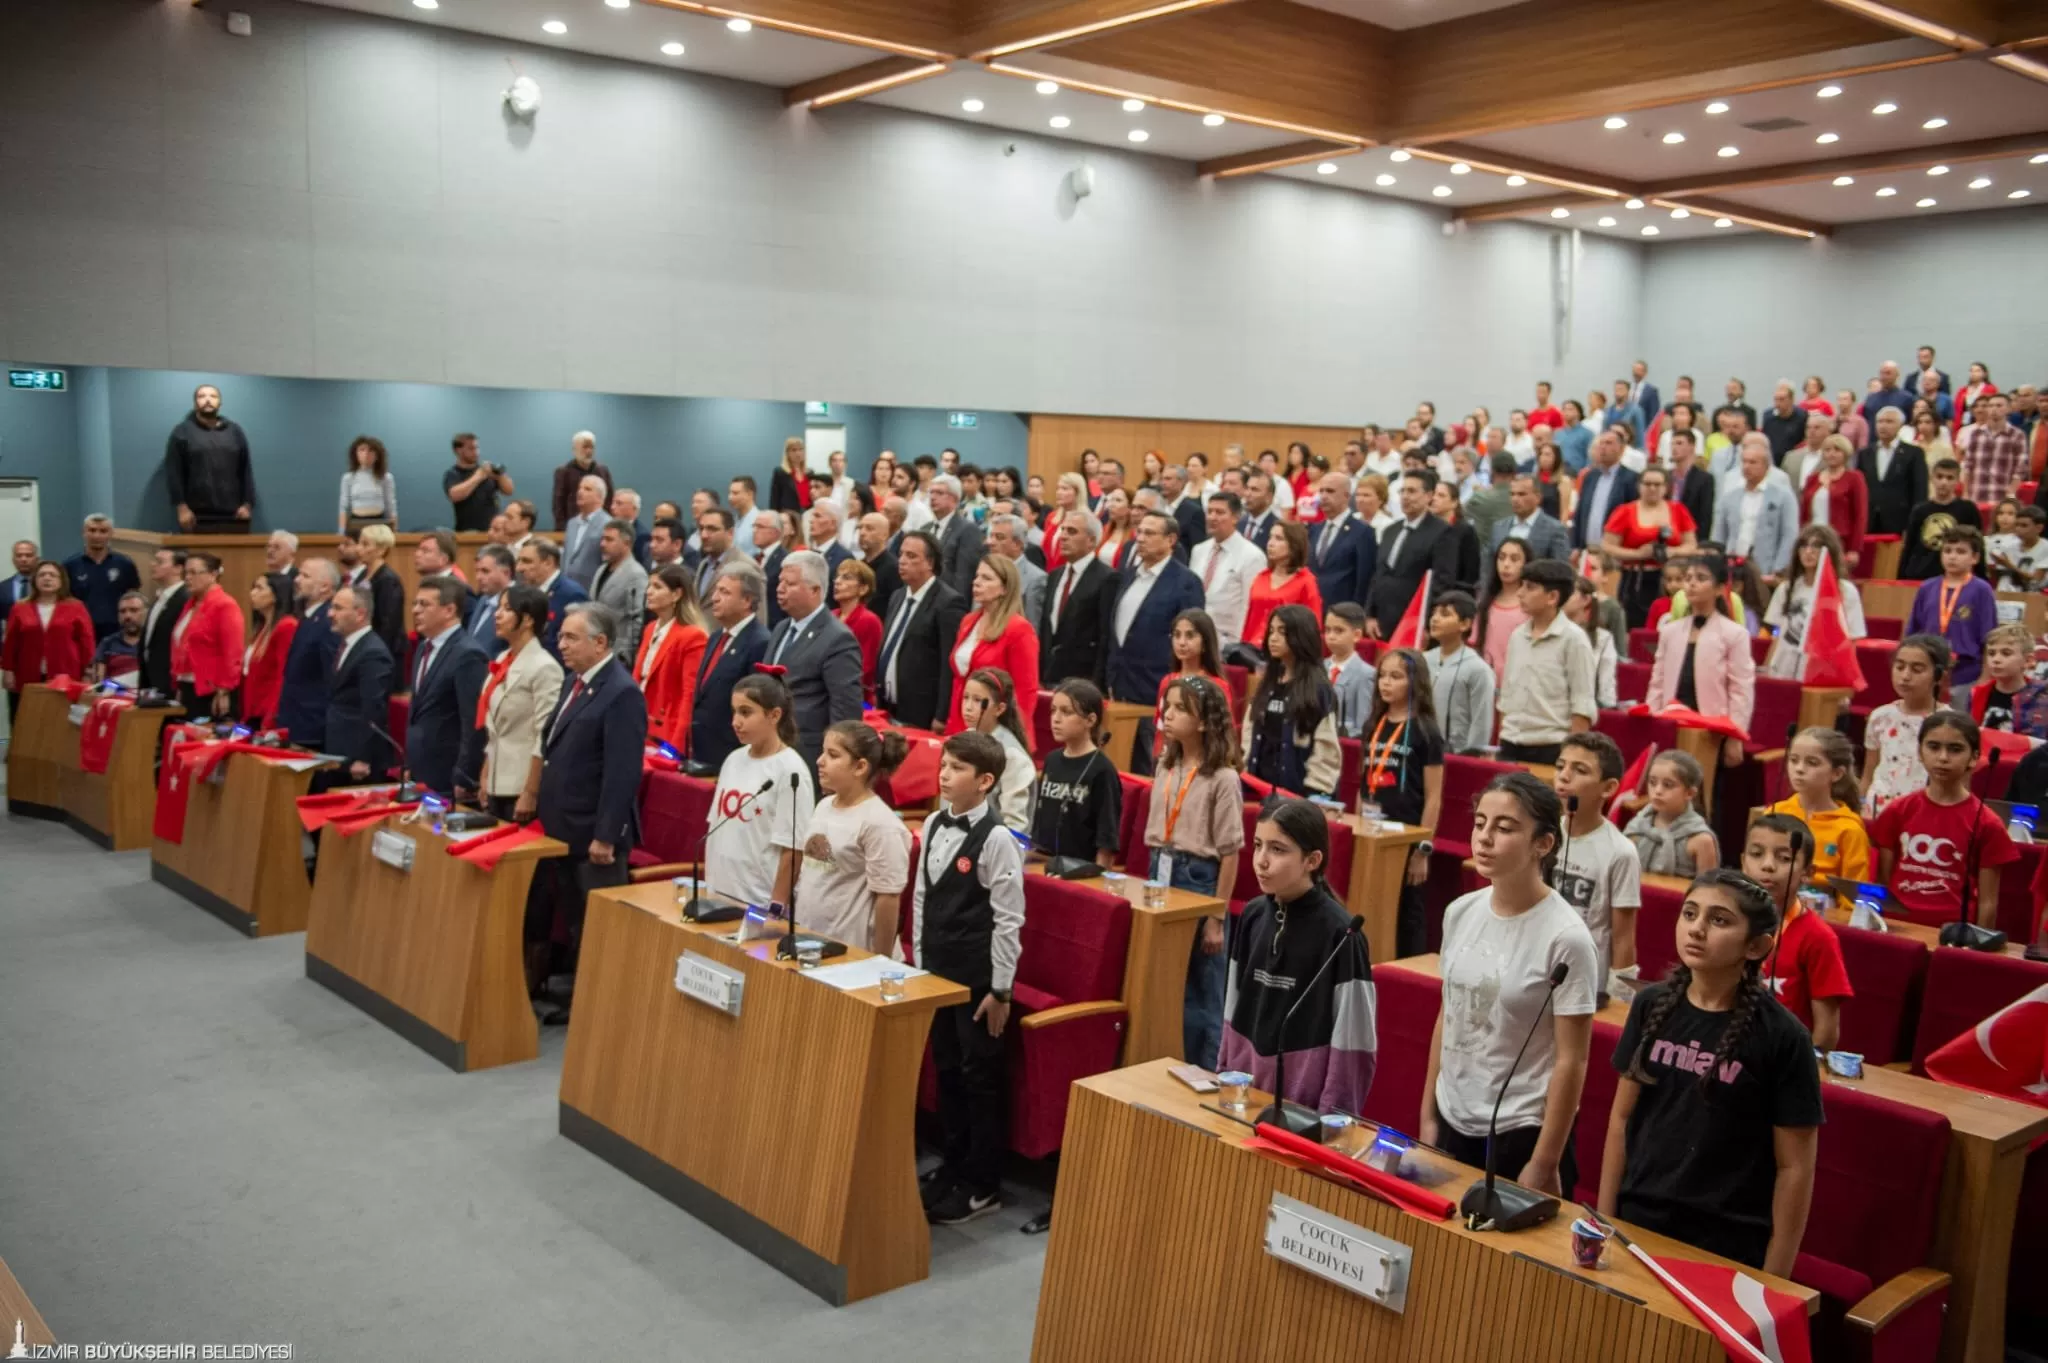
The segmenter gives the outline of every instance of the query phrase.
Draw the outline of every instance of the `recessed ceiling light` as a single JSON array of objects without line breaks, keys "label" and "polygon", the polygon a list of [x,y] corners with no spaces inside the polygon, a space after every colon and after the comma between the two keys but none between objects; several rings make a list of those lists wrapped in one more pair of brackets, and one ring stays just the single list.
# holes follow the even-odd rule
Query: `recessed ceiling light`
[{"label": "recessed ceiling light", "polygon": [[1402,163],[1411,159],[1412,153],[1402,149],[1397,149],[1390,153],[1390,161],[1397,163]]},{"label": "recessed ceiling light", "polygon": [[1122,103],[1122,110],[1128,113],[1141,113],[1145,107],[1144,101],[1136,98],[1127,98]]},{"label": "recessed ceiling light", "polygon": [[1561,206],[1553,209],[1550,215],[1553,219],[1565,219],[1570,217],[1570,209]]},{"label": "recessed ceiling light", "polygon": [[1854,177],[1846,175],[1842,175],[1834,178],[1832,184],[1837,187],[1841,187],[1851,185],[1855,182]]},{"label": "recessed ceiling light", "polygon": [[1832,132],[1825,132],[1816,136],[1815,143],[1824,145],[1831,144],[1839,141],[1839,134]]},{"label": "recessed ceiling light", "polygon": [[1951,168],[1946,165],[1937,165],[1928,168],[1926,172],[1929,176],[1939,176],[1948,174]]},{"label": "recessed ceiling light", "polygon": [[1916,202],[1916,207],[1921,208],[1927,208],[1936,206],[1937,200],[1931,197],[1927,197],[1921,199]]},{"label": "recessed ceiling light", "polygon": [[1441,184],[1434,187],[1431,192],[1434,197],[1446,197],[1452,194],[1453,190],[1450,186]]},{"label": "recessed ceiling light", "polygon": [[1713,226],[1718,229],[1731,227],[1733,224],[1733,219],[1726,217],[1721,217],[1714,220]]},{"label": "recessed ceiling light", "polygon": [[1213,128],[1223,126],[1227,120],[1224,115],[1212,112],[1204,116],[1202,120],[1204,126]]},{"label": "recessed ceiling light", "polygon": [[1060,88],[1057,82],[1049,80],[1043,80],[1036,83],[1035,90],[1042,95],[1053,95],[1058,93]]},{"label": "recessed ceiling light", "polygon": [[1873,107],[1872,114],[1879,116],[1887,115],[1896,111],[1898,107],[1895,103],[1887,101]]},{"label": "recessed ceiling light", "polygon": [[2031,191],[2023,188],[2010,191],[2006,197],[2016,200],[2029,197]]},{"label": "recessed ceiling light", "polygon": [[1470,173],[1471,168],[1468,164],[1461,162],[1455,162],[1450,167],[1450,173],[1457,175],[1462,175]]},{"label": "recessed ceiling light", "polygon": [[1128,140],[1134,143],[1141,143],[1147,141],[1150,133],[1143,129],[1130,129],[1127,134]]},{"label": "recessed ceiling light", "polygon": [[1598,220],[1598,226],[1606,228],[1611,228],[1617,225],[1617,220],[1611,216],[1604,216]]},{"label": "recessed ceiling light", "polygon": [[1927,120],[1921,125],[1925,130],[1937,130],[1948,126],[1948,120],[1943,117],[1935,117]]},{"label": "recessed ceiling light", "polygon": [[1980,177],[1970,182],[1968,187],[1973,190],[1989,187],[1994,182],[1988,177]]},{"label": "recessed ceiling light", "polygon": [[1338,170],[1338,166],[1333,162],[1325,161],[1317,165],[1316,172],[1320,175],[1334,175]]},{"label": "recessed ceiling light", "polygon": [[1619,130],[1628,127],[1627,120],[1620,116],[1611,116],[1604,121],[1604,127],[1609,130]]},{"label": "recessed ceiling light", "polygon": [[1691,215],[1689,210],[1682,207],[1672,208],[1670,215],[1673,220],[1683,220],[1688,219]]},{"label": "recessed ceiling light", "polygon": [[1375,184],[1381,187],[1387,187],[1396,183],[1396,177],[1390,174],[1382,173],[1375,177]]},{"label": "recessed ceiling light", "polygon": [[1686,139],[1684,133],[1677,131],[1672,131],[1664,134],[1662,138],[1663,143],[1667,145],[1675,145],[1683,143]]},{"label": "recessed ceiling light", "polygon": [[1050,126],[1055,129],[1064,129],[1070,126],[1071,120],[1068,116],[1062,115],[1057,115],[1052,117],[1049,121]]},{"label": "recessed ceiling light", "polygon": [[565,22],[559,20],[551,19],[542,24],[543,31],[548,34],[558,36],[565,34],[568,30]]},{"label": "recessed ceiling light", "polygon": [[1645,206],[1643,200],[1639,198],[1631,198],[1624,203],[1626,208],[1632,210],[1640,210]]},{"label": "recessed ceiling light", "polygon": [[1891,197],[1896,195],[1898,191],[1895,187],[1889,186],[1884,186],[1876,190],[1876,197]]},{"label": "recessed ceiling light", "polygon": [[733,33],[743,34],[751,31],[753,24],[749,19],[735,17],[728,20],[725,26]]},{"label": "recessed ceiling light", "polygon": [[1841,87],[1837,85],[1829,85],[1821,88],[1816,92],[1817,97],[1825,99],[1837,97],[1843,92]]},{"label": "recessed ceiling light", "polygon": [[606,5],[611,8],[624,10],[630,6],[631,0],[605,0]]},{"label": "recessed ceiling light", "polygon": [[1718,115],[1728,112],[1730,106],[1726,102],[1716,101],[1705,106],[1704,112],[1709,115]]},{"label": "recessed ceiling light", "polygon": [[1513,187],[1518,188],[1527,185],[1527,178],[1518,174],[1514,174],[1506,177],[1505,182],[1508,187]]},{"label": "recessed ceiling light", "polygon": [[660,49],[662,54],[669,57],[679,57],[684,55],[686,50],[684,44],[678,41],[671,41],[663,44]]},{"label": "recessed ceiling light", "polygon": [[962,101],[961,108],[967,113],[980,113],[985,107],[984,102],[977,98],[969,98]]},{"label": "recessed ceiling light", "polygon": [[433,10],[438,8],[438,0],[413,0],[414,7],[424,10]]},{"label": "recessed ceiling light", "polygon": [[2043,153],[2032,156],[2029,161],[2029,164],[2038,165],[2048,163],[2048,153]]},{"label": "recessed ceiling light", "polygon": [[1660,229],[1654,224],[1644,226],[1641,230],[1641,235],[1648,237],[1653,237],[1660,234]]},{"label": "recessed ceiling light", "polygon": [[1733,145],[1726,145],[1718,149],[1717,156],[1724,158],[1730,158],[1740,155],[1740,149]]}]

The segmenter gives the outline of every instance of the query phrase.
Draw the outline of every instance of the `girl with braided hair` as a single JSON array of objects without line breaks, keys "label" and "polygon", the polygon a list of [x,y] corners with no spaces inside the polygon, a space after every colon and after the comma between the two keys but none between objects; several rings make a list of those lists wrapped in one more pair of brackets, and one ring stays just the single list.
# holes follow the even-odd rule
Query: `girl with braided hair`
[{"label": "girl with braided hair", "polygon": [[1620,1075],[1607,1133],[1599,1194],[1600,1211],[1779,1276],[1790,1275],[1811,1204],[1822,1102],[1810,1034],[1773,998],[1759,972],[1774,943],[1779,917],[1768,891],[1739,872],[1715,867],[1694,878],[1682,908],[1676,933],[1679,961],[1665,981],[1638,993],[1612,1061]]}]

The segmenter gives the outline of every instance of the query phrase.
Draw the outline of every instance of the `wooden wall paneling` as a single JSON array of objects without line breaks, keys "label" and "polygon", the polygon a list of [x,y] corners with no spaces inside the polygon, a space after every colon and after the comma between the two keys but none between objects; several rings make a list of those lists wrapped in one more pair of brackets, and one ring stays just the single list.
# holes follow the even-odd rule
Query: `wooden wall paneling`
[{"label": "wooden wall paneling", "polygon": [[1058,473],[1078,470],[1081,451],[1092,447],[1101,455],[1124,463],[1131,487],[1141,478],[1143,454],[1158,449],[1172,462],[1198,450],[1208,456],[1212,475],[1220,468],[1223,446],[1233,443],[1244,445],[1248,462],[1255,459],[1261,450],[1271,448],[1284,454],[1287,443],[1299,439],[1334,462],[1344,442],[1360,435],[1360,427],[1304,426],[1279,424],[1088,416],[1036,413],[1029,416],[1028,473],[1045,477],[1049,502]]}]

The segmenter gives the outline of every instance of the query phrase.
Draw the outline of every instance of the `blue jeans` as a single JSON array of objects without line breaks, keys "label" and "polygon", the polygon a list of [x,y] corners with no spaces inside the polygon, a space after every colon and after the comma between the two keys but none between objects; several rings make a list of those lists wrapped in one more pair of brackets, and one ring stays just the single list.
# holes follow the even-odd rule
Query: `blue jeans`
[{"label": "blue jeans", "polygon": [[[1184,988],[1183,1057],[1189,1062],[1213,1070],[1220,1049],[1227,970],[1227,949],[1212,955],[1203,951],[1199,924],[1190,953]],[[1213,897],[1218,896],[1219,860],[1176,851],[1172,855],[1171,886]],[[1162,851],[1154,848],[1148,870],[1156,880]]]}]

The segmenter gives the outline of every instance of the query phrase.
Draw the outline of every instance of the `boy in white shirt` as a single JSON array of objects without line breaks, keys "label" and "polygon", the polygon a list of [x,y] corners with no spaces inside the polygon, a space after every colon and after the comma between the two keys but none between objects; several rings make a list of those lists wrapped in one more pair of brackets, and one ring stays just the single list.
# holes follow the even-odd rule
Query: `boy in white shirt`
[{"label": "boy in white shirt", "polygon": [[1585,919],[1606,974],[1598,993],[1602,1007],[1610,997],[1632,1000],[1637,982],[1636,915],[1641,903],[1640,861],[1630,840],[1606,818],[1606,808],[1618,789],[1626,764],[1615,740],[1597,732],[1576,733],[1563,740],[1552,789],[1567,805],[1566,834],[1554,881],[1559,892]]}]

